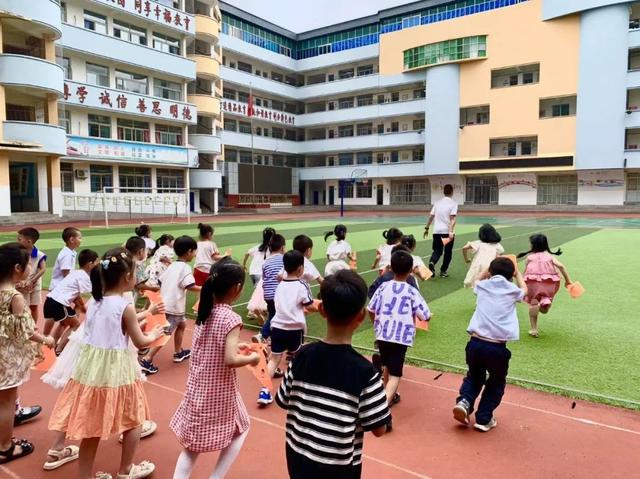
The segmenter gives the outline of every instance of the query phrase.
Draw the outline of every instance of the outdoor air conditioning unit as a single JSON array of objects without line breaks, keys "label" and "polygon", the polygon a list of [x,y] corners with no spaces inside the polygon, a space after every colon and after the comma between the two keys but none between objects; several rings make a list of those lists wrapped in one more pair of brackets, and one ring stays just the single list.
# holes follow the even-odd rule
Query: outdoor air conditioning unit
[{"label": "outdoor air conditioning unit", "polygon": [[77,169],[73,172],[75,173],[75,178],[78,179],[83,180],[88,178],[89,176],[89,171],[85,169]]}]

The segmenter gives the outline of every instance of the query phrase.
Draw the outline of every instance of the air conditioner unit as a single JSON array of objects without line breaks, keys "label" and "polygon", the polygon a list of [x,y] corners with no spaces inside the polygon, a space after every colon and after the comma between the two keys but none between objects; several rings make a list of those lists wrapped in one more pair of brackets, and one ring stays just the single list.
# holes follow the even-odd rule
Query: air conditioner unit
[{"label": "air conditioner unit", "polygon": [[76,169],[75,171],[74,169],[75,178],[78,179],[83,180],[88,178],[89,176],[89,171],[85,169]]}]

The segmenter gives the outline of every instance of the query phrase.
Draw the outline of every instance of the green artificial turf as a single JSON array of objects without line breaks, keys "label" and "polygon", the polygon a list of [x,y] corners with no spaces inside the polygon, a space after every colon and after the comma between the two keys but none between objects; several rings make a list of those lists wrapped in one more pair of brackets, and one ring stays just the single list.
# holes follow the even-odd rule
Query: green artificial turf
[{"label": "green artificial turf", "polygon": [[[464,368],[464,348],[467,340],[466,327],[474,308],[475,296],[461,285],[467,269],[459,250],[466,242],[477,238],[478,226],[487,220],[496,225],[503,238],[502,243],[508,253],[527,251],[529,234],[540,232],[546,233],[553,248],[562,247],[564,254],[559,258],[567,267],[572,278],[581,282],[587,291],[583,297],[573,301],[563,289],[559,292],[549,314],[540,318],[540,339],[529,338],[527,308],[523,305],[519,307],[521,341],[509,344],[513,354],[510,366],[510,376],[513,381],[523,380],[525,386],[562,393],[569,396],[640,409],[640,390],[633,380],[637,375],[637,346],[640,342],[639,316],[640,298],[635,292],[636,263],[632,255],[640,240],[640,224],[634,220],[550,219],[479,218],[463,217],[459,221],[453,262],[447,279],[438,278],[422,283],[421,290],[434,314],[429,332],[418,331],[414,346],[409,352],[412,362],[447,370]],[[333,228],[337,220],[322,220],[274,222],[266,215],[260,219],[216,225],[216,242],[222,250],[231,248],[235,258],[241,261],[245,252],[260,241],[262,227],[273,226],[290,241],[298,234],[308,234],[315,243],[312,259],[322,273],[325,265],[323,233]],[[419,217],[379,218],[353,218],[343,221],[349,227],[348,240],[358,253],[358,269],[369,285],[377,273],[370,270],[377,246],[383,242],[381,231],[395,225],[419,239],[416,255],[430,255],[430,241],[422,241],[424,219]],[[112,247],[123,244],[133,231],[133,226],[106,229],[96,228],[83,230],[84,239],[81,248],[92,248],[101,254]],[[48,254],[48,271],[43,283],[48,285],[51,268],[62,245],[59,231],[42,232],[38,246]],[[195,224],[153,225],[155,238],[164,233],[197,235]],[[354,345],[372,349],[374,340],[371,323],[367,321],[355,334]],[[324,320],[316,314],[308,317],[308,335],[321,338],[325,330]],[[252,293],[248,281],[236,308],[243,315],[246,311],[244,305]],[[15,240],[15,234],[0,234],[0,242]],[[189,311],[197,296],[189,293]],[[247,319],[247,326],[256,325]]]}]

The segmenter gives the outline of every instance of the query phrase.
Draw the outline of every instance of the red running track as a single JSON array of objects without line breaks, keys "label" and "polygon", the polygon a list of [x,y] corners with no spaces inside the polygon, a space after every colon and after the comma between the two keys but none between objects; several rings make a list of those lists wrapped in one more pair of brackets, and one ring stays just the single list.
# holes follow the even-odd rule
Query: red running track
[{"label": "red running track", "polygon": [[[393,409],[394,431],[380,439],[368,434],[365,440],[364,478],[373,479],[428,478],[467,478],[472,475],[483,478],[621,478],[640,477],[640,413],[579,401],[574,409],[570,399],[528,390],[509,385],[503,402],[497,411],[498,427],[485,434],[464,427],[453,421],[451,411],[461,378],[457,375],[407,366],[400,388],[403,401]],[[228,476],[232,479],[281,479],[286,477],[283,428],[286,414],[274,404],[262,411],[255,403],[259,385],[247,370],[240,372],[241,391],[252,419],[251,430],[242,452]],[[171,478],[180,448],[167,424],[179,404],[185,384],[188,362],[176,365],[171,362],[171,348],[166,348],[156,358],[161,373],[149,378],[146,387],[153,419],[159,423],[158,433],[142,441],[136,456],[137,461],[145,459],[153,461],[157,467],[156,478]],[[0,478],[19,479],[64,479],[76,477],[77,464],[72,463],[52,472],[43,472],[42,467],[52,436],[47,429],[47,420],[58,393],[40,381],[40,373],[33,372],[31,380],[20,390],[24,404],[40,403],[45,409],[41,416],[15,430],[16,437],[31,439],[37,450],[30,456],[0,467]],[[120,452],[120,445],[115,439],[101,443],[95,469],[116,473]],[[193,479],[208,478],[216,459],[216,453],[201,456],[194,472]]]}]

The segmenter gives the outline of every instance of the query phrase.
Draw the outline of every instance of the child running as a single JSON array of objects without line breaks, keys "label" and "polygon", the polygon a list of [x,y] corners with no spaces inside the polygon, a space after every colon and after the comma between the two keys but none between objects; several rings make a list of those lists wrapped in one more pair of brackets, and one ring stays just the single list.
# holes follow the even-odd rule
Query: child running
[{"label": "child running", "polygon": [[[182,362],[190,357],[190,350],[182,348],[184,332],[186,325],[186,291],[200,292],[201,287],[196,284],[189,262],[195,257],[198,245],[194,239],[188,236],[181,236],[174,241],[174,250],[178,260],[172,263],[159,279],[161,285],[160,293],[165,304],[166,318],[170,325],[165,332],[174,335],[174,349],[173,362],[178,363]],[[143,371],[148,374],[154,374],[159,371],[158,367],[153,363],[153,359],[161,347],[152,347],[140,360],[140,364]]]},{"label": "child running", "polygon": [[279,234],[275,234],[271,239],[269,246],[270,256],[264,263],[262,276],[263,286],[263,296],[267,306],[268,316],[266,321],[258,334],[252,337],[252,342],[264,342],[271,336],[271,320],[276,312],[274,300],[276,289],[280,281],[280,273],[284,267],[283,258],[285,246],[285,238]]},{"label": "child running", "polygon": [[407,283],[407,279],[411,274],[413,267],[413,257],[405,251],[396,251],[391,257],[391,269],[394,274],[394,279],[381,285],[371,299],[368,310],[374,322],[375,335],[380,353],[380,360],[384,370],[384,379],[386,396],[390,407],[400,402],[400,396],[397,391],[403,373],[403,369],[407,348],[412,347],[416,330],[415,320],[429,321],[431,314],[428,306],[418,290]]},{"label": "child running", "polygon": [[[310,261],[313,251],[313,242],[311,238],[305,235],[299,235],[294,238],[292,245],[293,250],[300,252],[304,258],[304,268],[301,279],[310,284],[314,281],[321,285],[323,278],[315,265]],[[282,275],[286,278],[286,271],[281,271]]]},{"label": "child running", "polygon": [[[199,240],[197,243],[197,251],[194,269],[194,275],[197,286],[202,286],[209,276],[212,265],[217,261],[224,257],[220,253],[216,244],[212,241],[214,234],[214,230],[212,226],[200,223],[198,224],[199,236]],[[231,253],[227,251],[227,256]]]},{"label": "child running", "polygon": [[[276,313],[271,322],[271,355],[268,362],[267,369],[270,377],[274,377],[282,358],[283,354],[294,355],[303,343],[306,327],[305,308],[309,311],[315,311],[314,301],[308,284],[302,278],[304,271],[304,257],[299,251],[293,250],[286,253],[283,257],[283,263],[287,276],[277,287],[274,300]],[[272,402],[271,392],[263,387],[259,393],[258,404],[267,405]]]},{"label": "child running", "polygon": [[158,240],[156,248],[153,252],[151,260],[146,270],[148,278],[147,285],[154,287],[160,287],[159,278],[164,273],[174,260],[175,256],[173,246],[175,238],[169,234],[162,234]]},{"label": "child running", "polygon": [[[475,429],[486,433],[498,425],[493,413],[500,403],[504,393],[509,362],[511,355],[505,344],[509,341],[519,340],[519,326],[515,304],[522,301],[527,293],[527,288],[521,275],[509,258],[498,257],[492,261],[485,276],[490,278],[479,281],[474,287],[474,292],[477,296],[477,306],[466,331],[472,336],[466,347],[466,360],[468,367],[467,375],[463,380],[453,413],[455,419],[465,425],[469,425],[469,417],[473,412],[476,400],[482,390],[482,397],[475,415]],[[515,273],[517,286],[511,283]]]},{"label": "child running", "polygon": [[[385,272],[378,276],[369,287],[368,292],[368,298],[371,299],[373,295],[381,285],[385,283],[394,279],[394,273],[387,268]],[[411,254],[411,250],[404,245],[400,244],[393,247],[392,251],[392,255],[398,251],[404,251]],[[419,286],[412,274],[407,279],[407,283],[413,287],[419,290]]]},{"label": "child running", "polygon": [[133,290],[133,300],[134,306],[137,301],[144,293],[147,290],[157,291],[159,287],[153,287],[147,284],[149,277],[146,271],[145,264],[148,254],[147,246],[142,238],[134,236],[129,238],[125,244],[125,247],[133,257],[135,262],[135,286]]},{"label": "child running", "polygon": [[572,283],[566,267],[551,255],[558,256],[562,254],[561,248],[554,252],[550,250],[547,237],[541,233],[530,236],[531,249],[527,252],[519,253],[518,258],[526,257],[526,264],[524,278],[528,292],[525,300],[529,306],[530,329],[529,335],[535,338],[539,337],[538,322],[539,313],[546,314],[550,310],[553,300],[559,289],[561,274],[567,287]]},{"label": "child running", "polygon": [[256,286],[259,281],[262,277],[262,267],[267,258],[270,256],[269,248],[269,244],[272,238],[276,233],[275,229],[268,227],[262,231],[262,240],[261,244],[254,246],[248,250],[244,257],[242,266],[246,269],[246,264],[249,258],[251,258],[251,262],[249,266],[249,274],[254,286]]},{"label": "child running", "polygon": [[32,317],[36,323],[39,317],[39,305],[41,304],[42,284],[42,278],[46,271],[46,254],[35,246],[40,237],[38,230],[31,227],[25,227],[18,231],[17,242],[29,251],[30,255],[30,267],[31,273],[29,277],[25,280],[16,285],[16,289],[24,296],[29,305]]},{"label": "child running", "polygon": [[[66,433],[66,437],[71,440],[81,440],[78,477],[82,479],[93,478],[93,466],[100,440],[123,434],[122,454],[117,479],[149,477],[156,467],[151,463],[144,461],[134,466],[133,461],[140,437],[142,425],[149,417],[149,409],[140,371],[136,363],[135,352],[129,348],[129,337],[137,348],[144,348],[164,334],[162,328],[158,326],[147,335],[141,331],[135,310],[124,294],[135,286],[135,261],[125,248],[114,248],[107,252],[98,266],[91,271],[93,301],[88,303],[84,342],[74,372],[56,401],[49,423],[50,430]],[[111,478],[108,474],[102,473],[101,478]]]},{"label": "child running", "polygon": [[407,247],[409,251],[412,255],[413,261],[413,265],[412,274],[424,281],[430,278],[432,275],[426,266],[423,260],[420,256],[414,254],[417,244],[415,237],[412,235],[404,235],[401,240],[401,244]]},{"label": "child running", "polygon": [[380,376],[371,364],[352,347],[352,337],[365,318],[366,286],[362,278],[355,272],[343,270],[327,277],[321,286],[322,302],[318,309],[327,321],[327,333],[322,341],[303,346],[294,359],[276,395],[276,402],[282,408],[287,410],[286,433],[286,454],[289,477],[299,479],[351,478],[357,479],[361,478],[364,432],[371,432],[377,437],[384,435],[391,418]]},{"label": "child running", "polygon": [[[470,267],[464,281],[464,287],[469,288],[474,286],[486,272],[494,259],[504,253],[504,249],[500,243],[502,237],[491,224],[483,224],[480,228],[478,234],[478,240],[468,242],[462,249],[463,256],[466,263],[471,263]],[[473,260],[468,256],[471,251]]]},{"label": "child running", "polygon": [[335,226],[334,230],[325,233],[324,239],[325,243],[330,236],[336,236],[335,240],[331,242],[327,248],[326,256],[328,261],[325,267],[325,276],[332,274],[345,269],[351,269],[347,261],[355,261],[355,256],[352,251],[351,245],[346,240],[347,229],[345,225],[340,224]]},{"label": "child running", "polygon": [[386,244],[379,246],[376,252],[376,257],[372,266],[372,270],[378,270],[380,274],[383,274],[390,263],[391,255],[391,251],[393,247],[401,243],[401,240],[404,234],[399,229],[394,227],[384,231],[382,234],[386,241]]},{"label": "child running", "polygon": [[249,349],[247,344],[240,342],[240,332],[242,328],[242,318],[231,309],[233,304],[241,294],[245,279],[244,267],[230,258],[225,258],[214,264],[210,277],[203,285],[192,346],[192,353],[185,395],[170,424],[183,449],[176,464],[174,479],[185,479],[191,477],[192,470],[199,455],[206,452],[221,451],[216,465],[210,477],[215,479],[224,477],[239,453],[248,434],[250,420],[240,393],[236,369],[248,365],[258,365],[259,353],[242,354]]},{"label": "child running", "polygon": [[152,229],[150,225],[144,224],[139,225],[141,226],[136,227],[134,231],[136,235],[140,238],[144,240],[146,249],[149,256],[156,247],[156,241],[151,237]]},{"label": "child running", "polygon": [[13,438],[17,393],[18,387],[28,380],[30,367],[35,356],[35,349],[32,341],[51,347],[55,345],[51,336],[44,336],[35,331],[35,323],[30,314],[28,302],[15,288],[17,284],[30,276],[30,253],[18,243],[8,243],[0,246],[0,332],[0,383],[0,464],[5,464],[21,457],[31,454],[34,450],[33,444],[26,440]]},{"label": "child running", "polygon": [[[98,264],[98,254],[94,251],[85,248],[78,256],[79,268],[70,272],[59,284],[54,291],[48,292],[43,308],[45,323],[43,331],[46,336],[53,331],[53,336],[56,342],[56,353],[60,354],[66,342],[59,341],[68,327],[69,332],[76,330],[80,323],[77,316],[76,307],[84,312],[85,308],[81,295],[91,293],[92,289],[90,277],[90,272]],[[56,330],[52,328],[57,324]]]},{"label": "child running", "polygon": [[59,282],[75,268],[77,253],[75,250],[79,247],[82,241],[82,234],[77,228],[67,227],[62,231],[62,238],[66,246],[59,252],[54,265],[49,286],[49,292],[53,291]]}]

